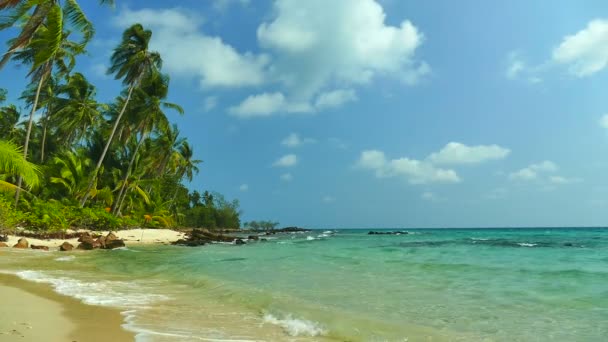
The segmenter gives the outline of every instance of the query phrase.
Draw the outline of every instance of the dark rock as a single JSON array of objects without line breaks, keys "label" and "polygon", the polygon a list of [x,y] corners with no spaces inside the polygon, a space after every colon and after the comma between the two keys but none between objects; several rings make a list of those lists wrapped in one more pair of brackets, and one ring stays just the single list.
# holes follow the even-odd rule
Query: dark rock
[{"label": "dark rock", "polygon": [[[111,232],[103,239],[104,245],[103,243],[103,248],[108,249],[112,249],[116,248],[125,247],[125,244],[123,240],[118,238],[113,232]],[[100,239],[102,239],[101,236]]]},{"label": "dark rock", "polygon": [[246,244],[246,242],[239,238],[238,238],[234,240],[234,244],[237,245],[242,245]]},{"label": "dark rock", "polygon": [[101,244],[97,241],[92,238],[88,233],[84,233],[88,235],[86,235],[80,236],[82,237],[78,240],[81,242],[78,246],[77,249],[84,250],[91,250],[101,248]]},{"label": "dark rock", "polygon": [[49,247],[48,246],[36,245],[31,245],[31,249],[42,250],[48,251],[49,249]]},{"label": "dark rock", "polygon": [[88,232],[84,232],[83,234],[82,232],[77,241],[79,242],[83,242],[83,241],[92,239],[92,237],[90,233]]},{"label": "dark rock", "polygon": [[59,247],[60,251],[69,251],[73,250],[74,246],[68,242],[66,241]]},{"label": "dark rock", "polygon": [[265,238],[261,238],[260,241],[264,242],[269,241]]},{"label": "dark rock", "polygon": [[0,242],[8,242],[8,237],[5,233],[5,235],[0,236]]},{"label": "dark rock", "polygon": [[571,247],[573,247],[573,244],[571,243],[564,243],[564,246]]},{"label": "dark rock", "polygon": [[98,237],[100,238],[97,238],[96,242],[98,242],[100,244],[101,248],[105,248],[106,246],[106,237],[102,236]]},{"label": "dark rock", "polygon": [[0,248],[5,247],[10,247],[4,242],[0,242]]},{"label": "dark rock", "polygon": [[248,235],[248,240],[259,240],[259,237],[255,235],[250,235],[249,237]]},{"label": "dark rock", "polygon": [[212,232],[206,229],[193,229],[191,232],[187,233],[185,239],[181,239],[173,243],[174,245],[195,246],[200,246],[204,245],[208,243],[219,242],[234,242],[237,237],[233,236],[220,234],[221,233]]},{"label": "dark rock", "polygon": [[14,245],[13,248],[18,248],[25,249],[29,247],[29,244],[26,238],[20,238],[17,243],[17,244]]}]

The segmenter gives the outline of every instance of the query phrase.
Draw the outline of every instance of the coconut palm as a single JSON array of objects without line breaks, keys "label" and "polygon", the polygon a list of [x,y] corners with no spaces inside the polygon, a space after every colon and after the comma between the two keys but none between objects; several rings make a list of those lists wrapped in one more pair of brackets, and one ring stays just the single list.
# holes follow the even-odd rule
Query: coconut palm
[{"label": "coconut palm", "polygon": [[[29,143],[35,113],[39,108],[39,101],[43,86],[48,79],[52,75],[54,67],[57,66],[59,73],[64,74],[70,71],[75,63],[75,56],[84,52],[82,45],[76,44],[68,40],[69,32],[59,32],[59,44],[55,42],[57,32],[52,31],[57,24],[55,20],[61,20],[51,16],[52,24],[45,24],[40,27],[26,49],[20,50],[14,54],[13,59],[24,64],[28,64],[32,66],[29,74],[32,78],[32,84],[37,82],[37,86],[31,107],[23,151],[25,157],[27,160]],[[41,64],[39,62],[40,54],[40,50],[48,51],[53,49],[53,53],[49,55],[45,55],[47,59]],[[21,180],[18,178],[18,186],[15,198],[15,205],[17,206],[19,199]]]},{"label": "coconut palm", "polygon": [[[0,176],[4,177],[11,176],[16,176],[23,180],[28,187],[32,187],[38,185],[39,181],[38,172],[39,174],[38,168],[33,164],[29,162],[23,157],[22,152],[18,146],[11,142],[0,140]],[[5,191],[16,191],[19,187],[5,180],[0,179],[0,190]]]},{"label": "coconut palm", "polygon": [[[114,123],[112,130],[89,182],[89,190],[92,188],[115,134],[132,96],[134,89],[140,86],[141,82],[150,75],[159,71],[162,65],[162,60],[160,54],[149,50],[149,44],[152,34],[151,30],[145,30],[141,24],[136,24],[125,30],[123,34],[122,41],[115,50],[111,58],[111,65],[108,71],[109,74],[115,74],[115,79],[122,79],[123,84],[128,87],[127,96],[121,109]],[[83,207],[89,195],[85,195],[81,201],[80,206]]]},{"label": "coconut palm", "polygon": [[172,109],[176,111],[180,114],[184,113],[183,108],[176,104],[164,101],[168,94],[169,82],[169,77],[158,72],[150,75],[142,84],[134,98],[134,105],[132,109],[135,114],[131,117],[135,119],[133,123],[139,135],[135,150],[132,154],[116,203],[113,209],[114,214],[120,214],[120,204],[125,191],[128,177],[130,176],[134,161],[142,144],[147,138],[150,133],[156,129],[164,130],[169,126],[169,122],[163,109]]},{"label": "coconut palm", "polygon": [[102,111],[107,110],[107,105],[98,103],[95,98],[96,94],[96,88],[80,73],[75,73],[67,77],[67,83],[58,87],[57,92],[59,96],[55,98],[53,106],[54,110],[50,119],[52,126],[56,128],[57,134],[63,137],[63,146],[72,146],[74,142],[80,142],[90,134],[93,128],[99,124],[102,118]]},{"label": "coconut palm", "polygon": [[[81,45],[86,45],[94,35],[94,29],[92,24],[87,18],[76,0],[0,0],[0,11],[7,12],[0,18],[0,30],[8,29],[22,23],[19,34],[9,42],[9,48],[0,61],[0,69],[9,61],[14,53],[27,47],[35,37],[38,30],[45,25],[55,34],[54,44],[50,44],[48,50],[38,52],[37,63],[41,64],[52,55],[58,47],[63,27],[69,26],[77,30],[82,36]],[[100,0],[101,4],[113,5],[114,0]]]}]

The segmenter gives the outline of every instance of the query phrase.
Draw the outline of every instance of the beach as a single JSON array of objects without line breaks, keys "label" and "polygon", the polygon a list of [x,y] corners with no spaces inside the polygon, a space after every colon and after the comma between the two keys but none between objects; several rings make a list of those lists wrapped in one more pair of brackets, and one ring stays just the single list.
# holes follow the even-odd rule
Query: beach
[{"label": "beach", "polygon": [[119,311],[99,306],[86,305],[71,297],[59,295],[47,286],[26,281],[12,275],[0,274],[0,302],[2,306],[0,313],[0,342],[22,341],[26,342],[49,341],[74,341],[83,342],[90,341],[94,342],[111,341],[133,341],[133,335],[122,328],[123,318]]}]

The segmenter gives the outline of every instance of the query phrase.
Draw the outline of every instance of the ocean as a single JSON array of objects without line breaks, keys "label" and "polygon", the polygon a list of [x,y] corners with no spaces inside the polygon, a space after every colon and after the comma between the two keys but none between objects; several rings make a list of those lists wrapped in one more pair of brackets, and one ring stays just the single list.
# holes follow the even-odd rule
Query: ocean
[{"label": "ocean", "polygon": [[521,229],[408,229],[409,235],[367,235],[368,230],[325,230],[269,236],[268,241],[252,242],[242,246],[219,244],[193,248],[172,246],[139,246],[116,250],[75,253],[20,251],[1,252],[0,271],[16,274],[23,279],[47,284],[62,294],[78,298],[86,304],[118,307],[125,316],[125,328],[136,333],[138,341],[606,341],[608,337],[608,229],[590,228],[563,229],[547,228]]}]

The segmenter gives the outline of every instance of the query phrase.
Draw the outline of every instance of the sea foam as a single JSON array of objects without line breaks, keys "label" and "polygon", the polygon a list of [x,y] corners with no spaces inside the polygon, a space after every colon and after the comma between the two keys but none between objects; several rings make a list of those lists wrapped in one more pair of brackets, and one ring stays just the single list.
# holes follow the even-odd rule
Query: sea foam
[{"label": "sea foam", "polygon": [[264,322],[280,326],[287,334],[294,337],[299,336],[308,336],[313,337],[322,335],[326,334],[326,330],[320,326],[320,324],[315,322],[302,319],[293,318],[290,314],[281,319],[276,317],[271,314],[264,314]]},{"label": "sea foam", "polygon": [[141,307],[159,301],[167,300],[169,298],[163,295],[146,293],[140,284],[131,282],[111,281],[92,281],[88,282],[66,277],[58,277],[44,272],[27,270],[16,272],[16,275],[22,279],[39,283],[43,283],[51,285],[57,293],[76,298],[89,305],[95,305],[117,307]]}]

